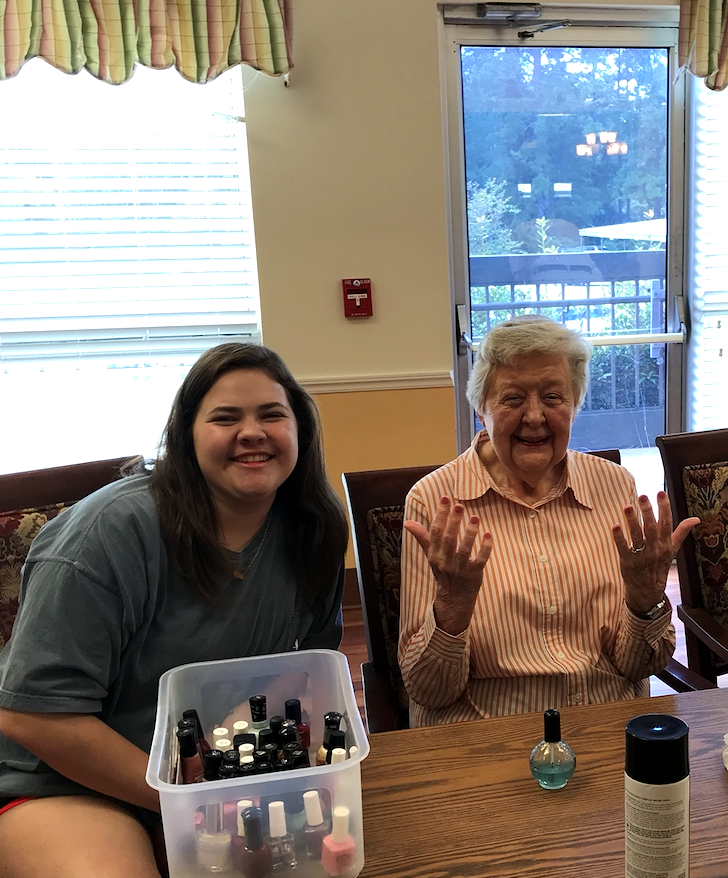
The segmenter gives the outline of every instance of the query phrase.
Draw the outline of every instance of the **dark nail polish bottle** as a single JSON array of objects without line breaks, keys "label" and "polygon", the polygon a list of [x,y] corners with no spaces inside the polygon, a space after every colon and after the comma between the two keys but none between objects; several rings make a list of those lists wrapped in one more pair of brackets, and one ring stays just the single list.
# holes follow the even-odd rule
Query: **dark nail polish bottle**
[{"label": "dark nail polish bottle", "polygon": [[323,840],[329,833],[329,825],[324,821],[318,790],[309,790],[303,794],[303,798],[306,817],[306,823],[303,828],[305,844],[308,856],[313,859],[320,860]]},{"label": "dark nail polish bottle", "polygon": [[219,771],[222,764],[223,756],[223,752],[219,750],[213,749],[204,756],[204,777],[205,781],[217,780],[219,777]]},{"label": "dark nail polish bottle", "polygon": [[206,754],[212,749],[210,744],[205,738],[202,726],[197,710],[193,709],[190,709],[183,711],[183,718],[186,719],[192,720],[195,724],[197,732],[198,745],[202,755]]},{"label": "dark nail polish bottle", "polygon": [[324,714],[324,727],[323,740],[321,745],[317,751],[316,758],[316,765],[319,766],[326,764],[326,759],[329,737],[332,730],[338,730],[343,717],[339,712],[331,711]]},{"label": "dark nail polish bottle", "polygon": [[295,698],[285,701],[285,715],[287,719],[291,719],[295,721],[300,741],[302,747],[307,749],[310,745],[310,726],[302,721],[300,700]]},{"label": "dark nail polish bottle", "polygon": [[267,703],[266,696],[262,695],[257,695],[249,697],[249,702],[252,722],[251,725],[253,730],[258,731],[267,726]]},{"label": "dark nail polish bottle", "polygon": [[246,808],[242,813],[245,842],[240,857],[242,871],[246,878],[265,878],[272,872],[273,866],[270,848],[264,843],[262,828],[262,818],[260,808]]},{"label": "dark nail polish bottle", "polygon": [[185,784],[202,782],[204,779],[204,770],[202,761],[198,750],[195,731],[191,728],[183,728],[177,730],[177,737],[179,744],[179,754],[182,779]]}]

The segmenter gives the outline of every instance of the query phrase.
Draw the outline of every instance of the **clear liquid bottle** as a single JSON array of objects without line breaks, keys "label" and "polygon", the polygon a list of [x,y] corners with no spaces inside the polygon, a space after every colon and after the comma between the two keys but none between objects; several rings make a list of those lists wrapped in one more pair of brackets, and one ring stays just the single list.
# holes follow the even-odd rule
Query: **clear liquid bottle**
[{"label": "clear liquid bottle", "polygon": [[554,790],[563,788],[574,773],[576,765],[576,756],[573,750],[565,741],[561,740],[561,730],[560,715],[557,709],[549,709],[544,714],[544,739],[537,744],[531,752],[529,762],[532,775],[544,789]]}]

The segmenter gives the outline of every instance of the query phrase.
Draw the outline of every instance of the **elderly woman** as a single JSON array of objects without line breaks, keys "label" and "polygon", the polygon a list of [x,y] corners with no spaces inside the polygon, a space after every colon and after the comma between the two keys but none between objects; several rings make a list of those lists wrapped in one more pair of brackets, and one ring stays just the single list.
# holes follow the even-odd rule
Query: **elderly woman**
[{"label": "elderly woman", "polygon": [[674,631],[665,588],[668,571],[677,549],[698,519],[686,519],[673,532],[669,501],[664,492],[657,493],[658,520],[646,495],[637,498],[634,480],[626,470],[599,457],[568,450],[571,426],[586,394],[590,342],[557,323],[541,317],[521,317],[500,325],[483,338],[466,394],[485,426],[465,453],[418,482],[407,497],[403,543],[399,661],[410,698],[410,724],[419,726],[646,696],[649,692],[648,676],[664,668],[674,649]]}]

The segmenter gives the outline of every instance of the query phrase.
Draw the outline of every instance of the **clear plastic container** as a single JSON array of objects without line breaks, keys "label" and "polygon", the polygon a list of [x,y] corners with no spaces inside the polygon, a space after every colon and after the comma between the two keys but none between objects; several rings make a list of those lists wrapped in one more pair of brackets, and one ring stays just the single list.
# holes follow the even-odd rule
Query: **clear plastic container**
[{"label": "clear plastic container", "polygon": [[[159,792],[170,878],[202,878],[215,874],[246,875],[250,878],[267,873],[259,855],[246,855],[244,840],[238,834],[239,801],[246,800],[261,810],[263,836],[270,837],[269,804],[283,801],[287,832],[292,834],[297,866],[279,861],[271,874],[319,878],[335,875],[354,878],[364,865],[360,763],[368,755],[369,745],[357,706],[345,655],[328,649],[304,651],[187,665],[170,670],[160,678],[156,723],[146,777],[148,784]],[[284,702],[292,697],[300,699],[303,718],[311,726],[310,766],[270,774],[186,784],[176,783],[177,750],[176,727],[185,709],[197,709],[205,735],[211,740],[212,728],[237,720],[251,720],[248,698],[262,694],[267,696],[267,717],[284,714]],[[346,749],[357,748],[350,757],[337,764],[316,766],[316,754],[323,740],[324,714],[332,710],[344,715],[340,727],[346,731]],[[333,839],[324,840],[324,856],[310,853],[306,844],[307,828],[303,794],[311,790],[318,791],[323,818],[330,834],[334,808],[337,812],[337,830]],[[351,841],[341,841],[342,810],[348,810],[348,831]],[[317,832],[308,831],[309,838],[328,834],[319,825]],[[273,814],[281,811],[275,804]]]}]

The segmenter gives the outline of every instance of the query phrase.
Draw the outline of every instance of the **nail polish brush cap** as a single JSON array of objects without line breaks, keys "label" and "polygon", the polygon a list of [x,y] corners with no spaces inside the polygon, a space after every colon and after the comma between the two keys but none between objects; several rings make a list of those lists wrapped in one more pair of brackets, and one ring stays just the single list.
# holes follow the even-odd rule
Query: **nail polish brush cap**
[{"label": "nail polish brush cap", "polygon": [[243,817],[243,813],[246,809],[254,807],[254,804],[251,800],[245,799],[237,802],[236,806],[237,816],[237,831],[239,836],[244,837],[245,835],[245,831]]},{"label": "nail polish brush cap", "polygon": [[249,698],[249,702],[251,713],[252,722],[261,722],[266,720],[267,714],[267,705],[266,696],[262,695],[254,695]]},{"label": "nail polish brush cap", "polygon": [[299,699],[294,698],[285,701],[285,718],[294,720],[297,724],[301,724],[301,705]]},{"label": "nail polish brush cap", "polygon": [[670,784],[681,781],[689,776],[688,727],[684,721],[674,716],[662,714],[646,714],[635,717],[628,722],[626,728],[625,773],[631,778],[639,782],[652,785]]},{"label": "nail polish brush cap", "polygon": [[345,748],[345,733],[343,730],[333,729],[330,732],[327,747],[328,754],[327,757],[327,762],[331,762],[331,758],[330,755],[332,750],[338,748]]},{"label": "nail polish brush cap", "polygon": [[218,749],[224,752],[226,752],[232,749],[233,745],[231,740],[226,738],[218,738],[215,742],[215,749]]},{"label": "nail polish brush cap", "polygon": [[268,804],[269,815],[270,835],[275,838],[280,838],[286,835],[287,833],[284,805],[283,801],[275,801]]},{"label": "nail polish brush cap", "polygon": [[259,850],[263,845],[262,816],[259,808],[253,807],[249,807],[242,811],[241,816],[244,830],[242,834],[245,836],[245,846],[250,850]]},{"label": "nail polish brush cap", "polygon": [[559,711],[555,709],[550,709],[544,712],[544,741],[554,743],[561,741],[561,724]]},{"label": "nail polish brush cap", "polygon": [[344,806],[338,806],[333,809],[332,834],[332,841],[336,843],[344,842],[348,838],[349,832],[349,809]]},{"label": "nail polish brush cap", "polygon": [[249,726],[249,722],[242,720],[233,723],[232,729],[233,735],[242,734],[248,732]]},{"label": "nail polish brush cap", "polygon": [[275,743],[277,739],[276,735],[271,728],[264,728],[259,731],[257,744],[259,748],[263,748],[265,744],[271,742]]},{"label": "nail polish brush cap", "polygon": [[303,794],[303,799],[307,823],[311,826],[317,826],[323,823],[323,817],[319,795],[317,790],[309,790]]},{"label": "nail polish brush cap", "polygon": [[183,712],[183,718],[192,720],[195,724],[197,729],[198,739],[203,738],[204,736],[202,725],[200,721],[198,713],[196,709],[189,709],[184,711]]},{"label": "nail polish brush cap", "polygon": [[222,764],[224,752],[214,749],[204,755],[204,776],[205,780],[214,780],[218,779],[219,770]]},{"label": "nail polish brush cap", "polygon": [[274,734],[276,740],[282,724],[285,718],[279,715],[275,715],[270,718],[269,724],[270,728]]},{"label": "nail polish brush cap", "polygon": [[218,739],[223,738],[227,739],[229,737],[230,733],[228,729],[224,727],[216,727],[212,732],[212,736],[213,742],[216,742]]},{"label": "nail polish brush cap", "polygon": [[256,749],[253,744],[248,743],[244,743],[237,748],[240,755],[241,760],[245,757],[251,756],[252,757],[255,750]]},{"label": "nail polish brush cap", "polygon": [[331,764],[337,764],[346,760],[347,756],[347,751],[343,748],[338,747],[331,750]]},{"label": "nail polish brush cap", "polygon": [[185,758],[191,757],[197,755],[197,748],[196,733],[194,729],[190,728],[177,729],[177,736],[179,743],[180,755]]}]

